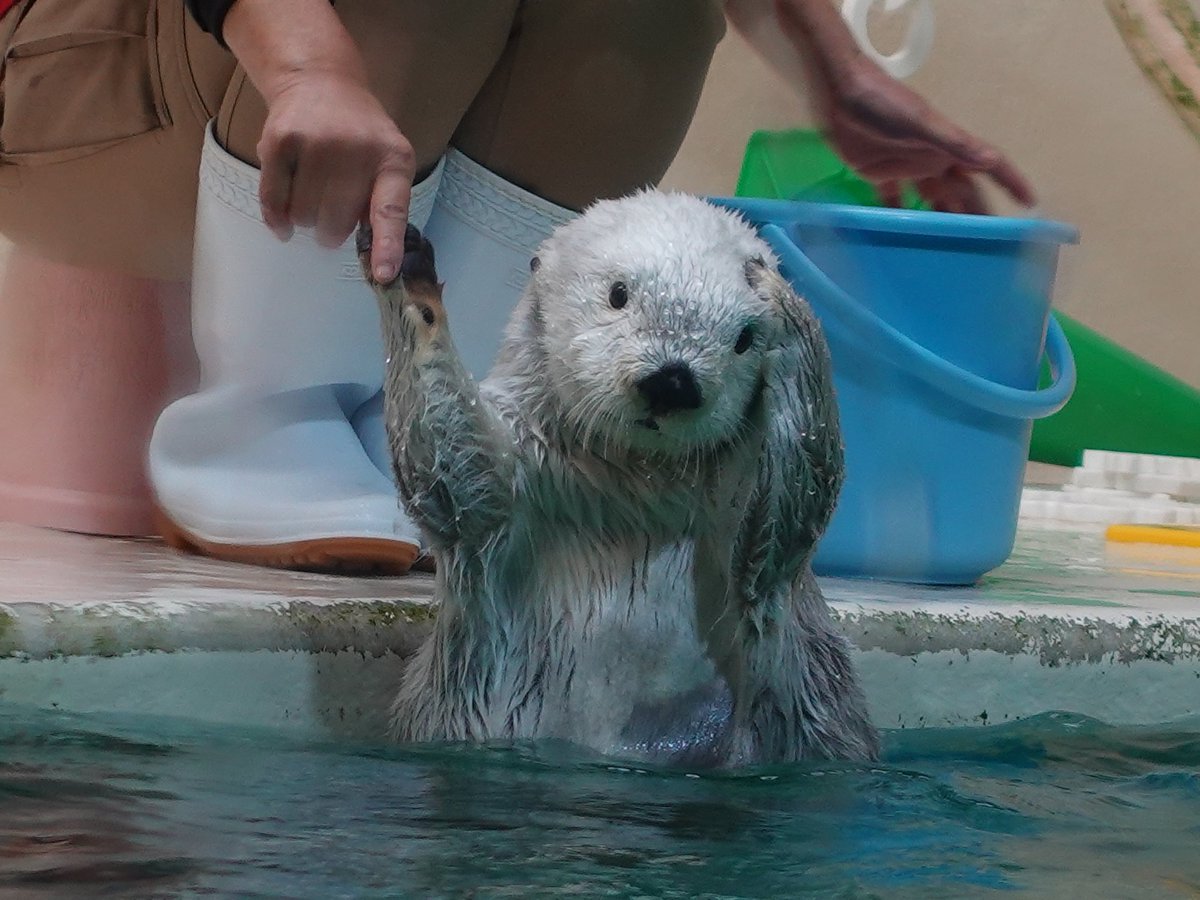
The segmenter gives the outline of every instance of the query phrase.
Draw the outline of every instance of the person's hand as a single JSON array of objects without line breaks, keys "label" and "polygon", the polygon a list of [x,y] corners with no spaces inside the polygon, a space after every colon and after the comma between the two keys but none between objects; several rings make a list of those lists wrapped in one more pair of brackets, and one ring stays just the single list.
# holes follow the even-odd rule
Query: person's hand
[{"label": "person's hand", "polygon": [[886,203],[898,205],[901,181],[910,180],[922,196],[937,210],[966,213],[983,213],[988,210],[982,194],[971,175],[984,175],[1000,185],[1018,202],[1028,207],[1034,204],[1033,190],[1018,170],[994,148],[941,116],[915,93],[888,75],[866,58],[847,82],[839,84],[829,101],[826,128],[831,143],[850,166],[877,185]]},{"label": "person's hand", "polygon": [[260,197],[264,221],[285,241],[296,226],[313,227],[320,244],[339,247],[360,221],[368,221],[375,233],[371,261],[374,277],[384,285],[393,279],[400,268],[415,165],[413,148],[370,90],[367,70],[359,51],[328,0],[289,0],[283,13],[277,0],[236,0],[222,23],[224,38],[267,103],[267,115],[257,149],[262,171]]},{"label": "person's hand", "polygon": [[[999,151],[949,121],[927,104],[921,97],[885,73],[876,63],[860,53],[816,87],[821,93],[817,103],[830,142],[849,165],[878,186],[886,202],[898,205],[901,181],[911,181],[922,196],[939,211],[981,213],[987,211],[983,196],[971,176],[982,175],[991,179],[1022,205],[1031,206],[1035,201],[1033,190],[1024,177]],[[811,37],[790,3],[776,2],[775,7],[781,28],[798,53],[811,49]]]},{"label": "person's hand", "polygon": [[343,72],[317,71],[299,73],[276,87],[268,99],[268,113],[257,149],[262,171],[260,198],[264,220],[281,239],[288,240],[295,226],[314,227],[318,242],[327,247],[341,246],[361,220],[370,222],[374,235],[371,262],[374,277],[384,285],[394,279],[402,258],[415,162],[412,147],[363,81]]}]

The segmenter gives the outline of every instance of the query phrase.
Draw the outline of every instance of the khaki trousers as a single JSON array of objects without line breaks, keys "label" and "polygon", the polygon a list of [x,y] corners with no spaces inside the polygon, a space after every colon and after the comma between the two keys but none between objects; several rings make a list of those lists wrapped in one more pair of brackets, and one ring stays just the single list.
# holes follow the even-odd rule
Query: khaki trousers
[{"label": "khaki trousers", "polygon": [[[718,0],[338,0],[337,11],[365,57],[375,91],[416,150],[419,166],[430,168],[450,144],[500,175],[558,204],[575,208],[658,182],[674,156],[691,120],[715,45],[725,30]],[[231,152],[253,163],[266,106],[232,56],[190,21],[181,0],[23,0],[0,23],[0,233],[52,260],[158,278],[183,279],[189,277],[198,162],[205,123],[216,116],[218,137]]]}]

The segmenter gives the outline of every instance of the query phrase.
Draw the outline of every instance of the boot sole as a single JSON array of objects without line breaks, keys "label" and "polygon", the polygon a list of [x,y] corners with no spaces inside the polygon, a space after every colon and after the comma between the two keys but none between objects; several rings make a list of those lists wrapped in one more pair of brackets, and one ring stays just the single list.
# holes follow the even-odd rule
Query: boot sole
[{"label": "boot sole", "polygon": [[156,508],[156,521],[159,533],[166,544],[179,551],[218,560],[266,567],[327,574],[393,576],[407,574],[420,555],[419,546],[402,541],[373,538],[329,538],[261,545],[242,545],[217,543],[200,538],[177,524],[160,508]]}]

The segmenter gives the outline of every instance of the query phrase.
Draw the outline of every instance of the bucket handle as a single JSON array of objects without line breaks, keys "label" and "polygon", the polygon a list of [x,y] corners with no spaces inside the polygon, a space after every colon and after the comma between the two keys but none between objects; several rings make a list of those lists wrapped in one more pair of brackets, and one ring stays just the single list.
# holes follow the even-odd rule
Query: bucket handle
[{"label": "bucket handle", "polygon": [[961,402],[998,415],[1023,419],[1040,419],[1057,412],[1070,398],[1076,382],[1076,369],[1069,343],[1057,320],[1051,315],[1047,330],[1045,351],[1054,381],[1042,390],[1025,390],[994,382],[949,362],[899,331],[852,298],[803,253],[779,226],[767,224],[761,227],[761,235],[770,245],[802,294],[807,293],[815,297],[845,325],[877,343],[883,356],[894,365]]}]

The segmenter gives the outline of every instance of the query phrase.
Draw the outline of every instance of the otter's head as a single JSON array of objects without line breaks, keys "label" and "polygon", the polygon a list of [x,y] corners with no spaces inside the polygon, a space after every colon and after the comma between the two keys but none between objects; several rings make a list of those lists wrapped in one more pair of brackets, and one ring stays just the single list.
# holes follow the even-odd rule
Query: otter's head
[{"label": "otter's head", "polygon": [[772,255],[763,241],[738,217],[689,195],[646,192],[618,200],[600,202],[545,241],[534,261],[527,309],[561,422],[593,446],[672,456],[688,456],[720,447],[736,437],[760,391],[773,309],[765,278]]}]

